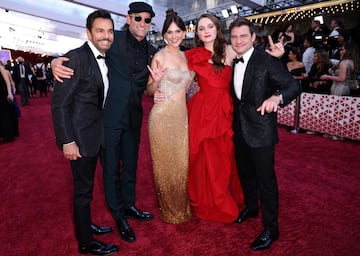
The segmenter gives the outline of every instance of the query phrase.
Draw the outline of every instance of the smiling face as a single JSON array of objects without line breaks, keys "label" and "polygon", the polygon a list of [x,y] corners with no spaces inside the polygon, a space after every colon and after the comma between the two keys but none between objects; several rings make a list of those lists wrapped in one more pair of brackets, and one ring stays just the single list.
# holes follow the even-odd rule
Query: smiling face
[{"label": "smiling face", "polygon": [[241,56],[253,47],[253,41],[254,43],[256,37],[255,33],[251,33],[249,26],[243,25],[239,26],[236,26],[232,28],[230,34],[231,44],[238,56]]},{"label": "smiling face", "polygon": [[90,31],[89,29],[86,30],[88,39],[89,39],[96,48],[103,54],[107,53],[106,52],[110,47],[113,41],[114,37],[114,33],[113,24],[111,20],[111,19],[100,18],[96,18],[93,23]]},{"label": "smiling face", "polygon": [[183,31],[174,23],[176,22],[172,22],[163,36],[165,36],[164,37],[168,43],[170,45],[174,47],[179,47],[183,40],[185,36],[185,31]]},{"label": "smiling face", "polygon": [[216,25],[208,18],[204,17],[200,19],[197,24],[197,29],[196,31],[197,35],[199,38],[204,44],[213,43],[217,36],[217,30]]},{"label": "smiling face", "polygon": [[144,12],[140,12],[142,13],[132,13],[128,15],[127,15],[126,19],[127,25],[128,23],[130,33],[139,41],[143,40],[146,36],[150,29],[151,23],[151,18],[152,20],[150,13]]}]

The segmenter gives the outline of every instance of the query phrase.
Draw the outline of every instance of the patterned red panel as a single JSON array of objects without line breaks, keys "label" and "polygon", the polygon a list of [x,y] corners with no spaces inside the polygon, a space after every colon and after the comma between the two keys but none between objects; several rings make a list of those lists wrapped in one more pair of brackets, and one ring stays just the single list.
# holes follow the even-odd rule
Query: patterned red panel
[{"label": "patterned red panel", "polygon": [[[326,95],[306,93],[301,93],[300,110],[300,117],[299,128],[338,136],[355,140],[360,140],[360,98],[356,97],[351,97],[330,95]],[[295,100],[288,106],[278,111],[278,123],[291,126],[294,124],[293,119],[295,115],[293,111],[295,111]]]}]

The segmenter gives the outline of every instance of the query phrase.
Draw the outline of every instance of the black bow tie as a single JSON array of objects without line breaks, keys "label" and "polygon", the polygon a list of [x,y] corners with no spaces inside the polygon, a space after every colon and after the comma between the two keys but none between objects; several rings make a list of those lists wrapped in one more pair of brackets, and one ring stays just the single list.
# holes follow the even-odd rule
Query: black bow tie
[{"label": "black bow tie", "polygon": [[98,54],[97,59],[105,59],[105,57],[101,55],[99,55]]},{"label": "black bow tie", "polygon": [[240,62],[244,63],[244,61],[243,57],[239,57],[241,58],[234,58],[233,60],[234,64],[238,64],[236,63]]}]

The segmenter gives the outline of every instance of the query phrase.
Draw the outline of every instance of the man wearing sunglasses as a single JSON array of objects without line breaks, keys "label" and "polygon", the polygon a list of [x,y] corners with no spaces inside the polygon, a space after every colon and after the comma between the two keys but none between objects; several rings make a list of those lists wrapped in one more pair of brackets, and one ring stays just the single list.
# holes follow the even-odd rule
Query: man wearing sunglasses
[{"label": "man wearing sunglasses", "polygon": [[[135,207],[135,190],[138,153],[140,141],[140,131],[143,113],[141,101],[148,79],[148,70],[146,66],[151,63],[151,59],[156,50],[145,38],[151,26],[151,21],[155,14],[151,6],[143,2],[132,2],[129,6],[129,10],[126,19],[126,31],[115,31],[113,43],[106,55],[109,69],[109,88],[104,107],[104,128],[105,144],[102,151],[101,159],[103,170],[104,186],[107,204],[116,222],[120,238],[128,242],[134,242],[136,238],[134,232],[127,222],[127,218],[134,218],[138,220],[145,221],[153,219],[153,215],[148,212],[144,212]],[[55,78],[61,82],[61,78],[70,78],[74,72],[61,65],[68,59],[62,57],[52,61],[52,69]]]}]

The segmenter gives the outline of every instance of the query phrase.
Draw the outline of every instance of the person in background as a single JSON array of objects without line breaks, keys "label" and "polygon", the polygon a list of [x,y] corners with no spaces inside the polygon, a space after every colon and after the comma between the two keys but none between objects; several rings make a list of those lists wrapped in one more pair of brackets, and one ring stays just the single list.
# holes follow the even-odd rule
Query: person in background
[{"label": "person in background", "polygon": [[11,84],[11,76],[8,70],[5,69],[1,62],[0,69],[0,138],[3,138],[3,142],[9,142],[13,141],[16,135],[15,133],[16,129],[14,125],[14,118],[16,115],[16,111],[13,103],[14,97],[11,90],[12,85]]},{"label": "person in background", "polygon": [[17,91],[18,92],[20,93],[21,100],[21,104],[22,106],[26,106],[30,105],[29,102],[29,98],[30,94],[29,91],[29,87],[31,82],[28,78],[33,74],[31,69],[29,65],[25,62],[24,58],[20,56],[19,58],[18,56],[16,63],[14,67],[14,72],[13,76]]},{"label": "person in background", "polygon": [[46,74],[46,66],[43,62],[41,58],[40,58],[36,60],[36,64],[34,66],[34,72],[36,79],[37,88],[39,89],[40,93],[40,97],[44,97],[43,96],[47,97],[47,93]]},{"label": "person in background", "polygon": [[319,49],[315,51],[313,58],[314,63],[312,66],[307,78],[310,83],[310,85],[309,92],[313,93],[326,94],[330,94],[331,81],[323,80],[320,79],[321,76],[325,74],[329,74],[329,70],[332,66],[327,51],[323,49]]},{"label": "person in background", "polygon": [[323,46],[323,42],[325,34],[320,25],[321,25],[320,21],[314,19],[311,23],[311,33],[312,43],[313,47],[317,49],[318,48],[322,48]]},{"label": "person in background", "polygon": [[336,95],[340,96],[345,95],[350,95],[350,89],[347,83],[348,80],[354,80],[359,69],[359,51],[356,42],[346,42],[341,50],[340,55],[341,60],[337,68],[331,75],[327,74],[321,75],[320,79],[324,81],[333,81],[330,91],[330,95]]},{"label": "person in background", "polygon": [[293,27],[292,24],[288,24],[285,28],[285,30],[284,31],[279,33],[279,37],[282,37],[283,36],[285,41],[288,43],[286,44],[293,45],[295,41],[295,35],[293,31],[292,32]]},{"label": "person in background", "polygon": [[330,54],[335,49],[339,48],[339,44],[338,39],[340,34],[344,34],[342,21],[339,19],[332,19],[330,23],[330,26],[331,30],[329,36],[328,34],[327,44],[329,49],[328,49]]},{"label": "person in background", "polygon": [[9,103],[14,106],[7,106],[5,107],[10,109],[9,110],[8,114],[9,119],[7,119],[5,126],[10,127],[12,127],[9,129],[11,129],[8,134],[14,134],[9,136],[12,137],[18,137],[19,135],[19,117],[21,117],[21,111],[18,105],[16,98],[16,87],[11,74],[9,70],[8,71],[0,60],[0,69],[2,69],[2,73],[5,77],[5,81],[7,76],[10,83],[10,90],[12,95],[12,99],[7,97]]},{"label": "person in background", "polygon": [[105,54],[112,44],[114,36],[114,24],[109,12],[101,10],[93,11],[87,18],[86,29],[88,41],[82,46],[67,53],[69,60],[66,65],[75,71],[73,76],[62,83],[56,82],[52,96],[51,109],[57,146],[63,151],[65,159],[69,159],[73,175],[74,193],[74,216],[76,236],[78,243],[78,249],[81,254],[107,255],[118,251],[118,246],[111,244],[107,244],[94,239],[92,234],[103,234],[111,231],[110,227],[101,227],[91,223],[90,204],[92,197],[95,172],[100,149],[103,142],[103,106],[106,96],[106,91],[109,86],[107,76],[108,71],[105,61]]},{"label": "person in background", "polygon": [[289,72],[293,75],[293,78],[301,83],[301,81],[302,79],[303,81],[305,72],[306,72],[304,64],[301,61],[301,53],[299,49],[294,47],[291,47],[289,50],[288,58],[289,56],[289,61],[287,64],[287,68]]},{"label": "person in background", "polygon": [[[144,2],[131,2],[129,6],[128,14],[126,18],[126,31],[114,31],[114,42],[107,53],[107,63],[109,67],[109,89],[104,106],[104,131],[105,143],[101,153],[101,160],[103,171],[105,193],[107,204],[116,223],[120,238],[127,242],[136,242],[136,235],[126,219],[134,218],[140,221],[147,221],[153,219],[153,214],[140,210],[135,206],[136,198],[136,181],[137,165],[140,141],[140,136],[143,113],[141,100],[145,90],[149,75],[147,67],[156,51],[154,47],[146,40],[146,36],[149,31],[152,19],[155,15],[151,6]],[[55,79],[61,82],[63,78],[70,78],[74,72],[60,64],[68,58],[59,58],[52,61],[52,68]]]},{"label": "person in background", "polygon": [[[312,45],[312,39],[310,36],[306,36],[303,43],[304,51],[302,55],[302,63],[304,64],[305,72],[304,76],[307,77],[310,71],[313,64],[313,57],[315,52],[315,48]],[[301,84],[302,85],[302,89],[304,92],[308,92],[309,90],[309,83],[308,79],[304,79]]]},{"label": "person in background", "polygon": [[236,160],[240,179],[244,193],[246,208],[241,211],[237,223],[242,223],[249,218],[258,216],[258,198],[260,198],[260,206],[262,210],[262,216],[263,230],[250,246],[254,250],[263,250],[269,248],[273,242],[279,238],[278,209],[279,205],[277,182],[275,172],[275,145],[278,141],[277,124],[277,110],[279,106],[283,106],[291,102],[301,91],[300,85],[283,66],[279,59],[275,58],[253,48],[255,37],[254,25],[245,18],[238,18],[229,26],[231,44],[237,55],[237,59],[234,63],[231,91],[234,104],[234,117],[233,128]]},{"label": "person in background", "polygon": [[168,11],[162,30],[162,36],[167,43],[165,47],[155,54],[152,60],[152,65],[148,67],[151,75],[147,85],[147,92],[152,96],[158,89],[165,93],[166,100],[158,103],[154,105],[150,113],[149,120],[149,138],[150,142],[155,184],[158,200],[160,212],[160,216],[163,221],[176,224],[190,220],[192,216],[188,194],[189,149],[188,134],[188,118],[186,104],[186,92],[193,78],[187,66],[187,60],[184,53],[180,50],[180,46],[185,36],[186,30],[185,24],[180,17]]},{"label": "person in background", "polygon": [[315,48],[312,45],[312,41],[310,37],[306,37],[303,43],[304,51],[302,55],[302,61],[304,65],[306,73],[307,75],[310,71],[311,67],[314,62],[313,61],[313,56],[315,52]]},{"label": "person in background", "polygon": [[262,44],[261,40],[261,36],[257,35],[256,34],[256,38],[254,42],[254,48],[256,48],[256,49],[264,51],[265,50],[265,46]]}]

